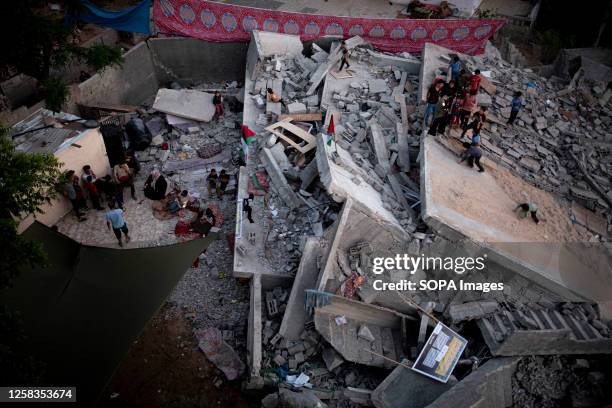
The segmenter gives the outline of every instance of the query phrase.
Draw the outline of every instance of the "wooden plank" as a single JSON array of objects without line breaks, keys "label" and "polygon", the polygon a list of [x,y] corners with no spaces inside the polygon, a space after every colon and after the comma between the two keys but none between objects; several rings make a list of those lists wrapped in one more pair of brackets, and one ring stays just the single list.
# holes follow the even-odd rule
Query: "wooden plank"
[{"label": "wooden plank", "polygon": [[314,147],[312,144],[307,144],[307,145],[303,147],[298,144],[282,133],[275,130],[271,130],[270,132],[272,133],[283,140],[284,140],[297,150],[301,152],[301,153],[305,153],[310,150]]},{"label": "wooden plank", "polygon": [[332,71],[331,74],[334,78],[339,79],[343,79],[352,78],[355,76],[351,73],[354,72],[348,69],[346,69],[342,71]]},{"label": "wooden plank", "polygon": [[322,121],[322,112],[314,112],[316,113],[296,114],[282,114],[278,116],[278,121],[284,121],[288,119],[294,121]]}]

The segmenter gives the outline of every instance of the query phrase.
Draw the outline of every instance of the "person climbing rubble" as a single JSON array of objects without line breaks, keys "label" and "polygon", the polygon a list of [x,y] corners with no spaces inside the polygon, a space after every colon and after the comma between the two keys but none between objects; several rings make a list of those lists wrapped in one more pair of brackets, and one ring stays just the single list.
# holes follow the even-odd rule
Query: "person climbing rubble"
[{"label": "person climbing rubble", "polygon": [[482,156],[482,152],[477,145],[471,145],[461,156],[459,163],[461,163],[467,160],[468,166],[473,168],[474,164],[479,168],[478,172],[485,172],[484,168],[480,162]]},{"label": "person climbing rubble", "polygon": [[517,212],[520,218],[526,218],[529,214],[533,220],[537,224],[539,224],[540,220],[537,215],[538,207],[535,203],[528,202],[526,203],[522,203],[517,206],[514,211]]},{"label": "person climbing rubble", "polygon": [[511,103],[511,111],[509,119],[507,123],[507,124],[512,125],[514,121],[518,115],[522,106],[523,101],[522,100],[522,92],[519,91],[514,93]]}]

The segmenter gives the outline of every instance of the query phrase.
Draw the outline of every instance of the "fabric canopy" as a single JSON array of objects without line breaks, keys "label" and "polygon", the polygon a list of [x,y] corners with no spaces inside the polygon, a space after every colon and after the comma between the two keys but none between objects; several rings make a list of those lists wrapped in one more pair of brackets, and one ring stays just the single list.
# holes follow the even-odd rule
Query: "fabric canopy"
[{"label": "fabric canopy", "polygon": [[107,11],[99,7],[87,0],[82,0],[83,7],[79,17],[82,21],[96,24],[107,27],[116,29],[122,31],[150,34],[149,23],[149,17],[151,4],[151,0],[144,0],[136,6],[131,7],[118,11]]},{"label": "fabric canopy", "polygon": [[193,261],[219,235],[213,232],[204,238],[167,246],[133,249],[119,249],[85,246],[37,222],[22,233],[25,239],[41,243],[48,255],[48,267],[24,270],[16,280],[13,287],[0,293],[4,303],[21,313],[29,348],[34,356],[46,364],[42,383],[49,386],[76,386],[77,401],[83,406],[91,406],[97,400],[118,364],[149,320],[162,304]]}]

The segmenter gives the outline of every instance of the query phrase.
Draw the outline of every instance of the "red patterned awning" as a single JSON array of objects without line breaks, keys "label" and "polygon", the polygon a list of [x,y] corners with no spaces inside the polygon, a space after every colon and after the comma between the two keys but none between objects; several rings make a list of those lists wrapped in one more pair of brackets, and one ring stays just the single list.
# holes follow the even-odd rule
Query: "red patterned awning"
[{"label": "red patterned awning", "polygon": [[187,36],[209,41],[227,42],[248,41],[252,30],[257,30],[298,35],[305,41],[327,35],[336,35],[348,38],[358,34],[377,48],[386,51],[420,53],[425,43],[429,42],[471,55],[483,53],[486,41],[505,24],[505,20],[447,19],[435,20],[367,18],[357,18],[296,13],[262,9],[198,0],[154,0],[153,19],[160,33]]}]

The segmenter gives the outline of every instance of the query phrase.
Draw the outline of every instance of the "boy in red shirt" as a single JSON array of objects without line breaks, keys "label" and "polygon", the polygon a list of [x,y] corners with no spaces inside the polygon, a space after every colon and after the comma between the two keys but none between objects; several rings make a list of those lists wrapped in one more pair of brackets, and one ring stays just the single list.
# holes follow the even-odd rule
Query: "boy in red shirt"
[{"label": "boy in red shirt", "polygon": [[480,71],[479,69],[476,69],[474,74],[470,77],[470,82],[469,89],[470,91],[474,90],[474,91],[478,92],[480,85],[481,80]]}]

